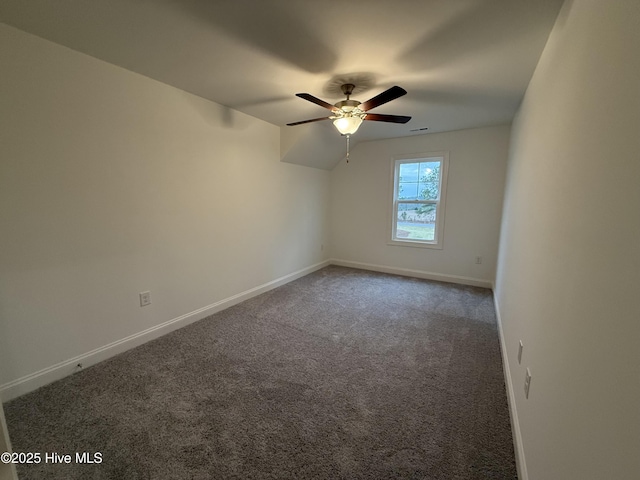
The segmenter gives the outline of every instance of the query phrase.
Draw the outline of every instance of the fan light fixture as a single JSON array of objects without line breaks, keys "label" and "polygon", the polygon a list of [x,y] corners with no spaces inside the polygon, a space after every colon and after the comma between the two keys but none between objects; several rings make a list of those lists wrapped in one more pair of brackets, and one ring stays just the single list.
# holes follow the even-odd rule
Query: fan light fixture
[{"label": "fan light fixture", "polygon": [[349,85],[349,87],[343,89],[348,98],[335,104],[334,116],[328,117],[333,120],[334,125],[342,135],[350,135],[355,133],[367,115],[364,111],[359,108],[361,102],[354,100],[350,100],[349,97],[352,91],[353,85]]},{"label": "fan light fixture", "polygon": [[337,130],[343,135],[349,135],[353,134],[357,131],[363,120],[360,116],[349,115],[334,119],[333,123]]}]

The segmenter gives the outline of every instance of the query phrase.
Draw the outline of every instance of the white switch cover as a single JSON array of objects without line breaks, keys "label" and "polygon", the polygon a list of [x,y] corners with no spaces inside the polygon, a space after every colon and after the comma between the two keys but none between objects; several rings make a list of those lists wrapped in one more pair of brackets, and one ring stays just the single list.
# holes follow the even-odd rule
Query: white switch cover
[{"label": "white switch cover", "polygon": [[532,377],[529,368],[527,368],[526,372],[524,389],[525,393],[525,396],[528,400],[529,395],[531,380]]},{"label": "white switch cover", "polygon": [[523,349],[523,345],[522,341],[519,341],[518,356],[518,363],[521,364]]}]

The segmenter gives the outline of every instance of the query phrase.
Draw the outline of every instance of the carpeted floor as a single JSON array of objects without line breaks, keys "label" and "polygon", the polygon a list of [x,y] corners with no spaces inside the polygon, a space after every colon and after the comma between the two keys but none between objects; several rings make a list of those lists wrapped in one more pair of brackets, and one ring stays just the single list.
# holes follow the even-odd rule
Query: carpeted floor
[{"label": "carpeted floor", "polygon": [[132,350],[5,404],[5,411],[13,444],[16,452],[102,452],[102,464],[39,464],[19,467],[20,479],[113,479],[124,480],[203,479],[517,479],[494,308],[490,290],[401,277],[331,266]]}]

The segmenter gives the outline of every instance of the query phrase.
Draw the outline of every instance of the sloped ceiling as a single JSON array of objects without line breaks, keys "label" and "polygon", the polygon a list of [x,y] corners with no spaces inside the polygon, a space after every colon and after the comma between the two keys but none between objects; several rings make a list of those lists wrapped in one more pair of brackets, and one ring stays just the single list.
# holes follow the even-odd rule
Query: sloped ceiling
[{"label": "sloped ceiling", "polygon": [[293,95],[304,91],[332,103],[344,99],[339,87],[345,81],[357,84],[353,98],[363,101],[396,84],[408,90],[408,95],[375,109],[375,113],[410,115],[412,120],[404,125],[367,121],[352,138],[352,145],[360,141],[420,134],[452,130],[510,123],[521,100],[563,0],[179,0],[1,0],[0,21],[39,36],[280,126],[283,161],[331,170],[344,157],[344,140],[328,121],[287,128],[286,123],[323,116],[329,111]]}]

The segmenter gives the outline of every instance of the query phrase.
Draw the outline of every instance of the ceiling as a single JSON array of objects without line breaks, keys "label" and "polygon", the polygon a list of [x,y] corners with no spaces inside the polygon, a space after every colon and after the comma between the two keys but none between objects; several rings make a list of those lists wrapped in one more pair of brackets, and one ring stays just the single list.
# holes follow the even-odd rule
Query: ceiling
[{"label": "ceiling", "polygon": [[366,121],[352,138],[352,142],[510,123],[533,72],[563,0],[142,0],[1,0],[0,21],[26,31],[282,127],[282,160],[330,169],[344,156],[344,140],[328,121],[287,128],[286,123],[323,116],[329,111],[293,95],[303,91],[332,103],[344,98],[339,87],[346,82],[357,84],[353,98],[363,101],[396,84],[408,90],[408,95],[376,108],[372,113],[408,115],[413,119],[405,125]]}]

